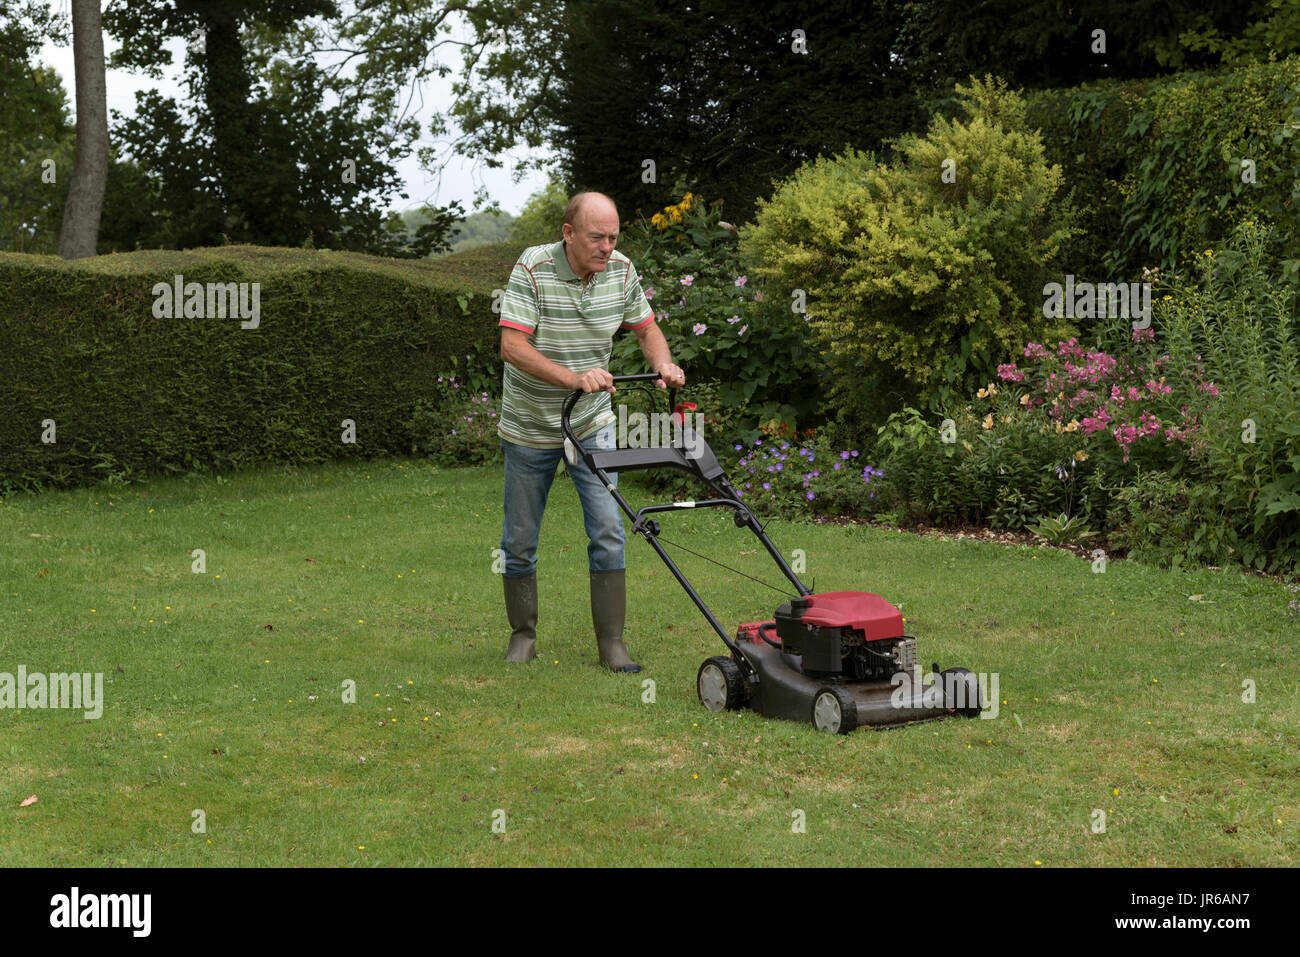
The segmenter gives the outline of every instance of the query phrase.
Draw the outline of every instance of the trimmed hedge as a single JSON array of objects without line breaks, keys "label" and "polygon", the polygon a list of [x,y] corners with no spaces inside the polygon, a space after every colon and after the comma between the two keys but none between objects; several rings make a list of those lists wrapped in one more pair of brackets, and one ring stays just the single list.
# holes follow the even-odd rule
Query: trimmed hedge
[{"label": "trimmed hedge", "polygon": [[[66,262],[55,257],[0,253],[0,489],[79,486],[102,480],[235,467],[262,462],[318,462],[341,457],[407,454],[419,443],[416,406],[427,403],[435,377],[452,371],[499,380],[496,316],[492,312],[492,290],[504,287],[520,249],[504,243],[437,260],[397,260],[344,252],[241,246],[174,251],[145,251]],[[245,330],[239,318],[156,318],[154,286],[179,274],[188,283],[260,283],[260,324]],[[356,444],[343,442],[344,419],[355,421]],[[55,422],[55,443],[42,442],[46,419]]]}]

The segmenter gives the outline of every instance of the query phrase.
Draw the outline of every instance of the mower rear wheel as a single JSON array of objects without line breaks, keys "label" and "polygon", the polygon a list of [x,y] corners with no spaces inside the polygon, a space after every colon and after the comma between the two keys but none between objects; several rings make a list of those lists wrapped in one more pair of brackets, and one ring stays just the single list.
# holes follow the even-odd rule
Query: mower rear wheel
[{"label": "mower rear wheel", "polygon": [[744,679],[738,666],[729,658],[722,656],[708,658],[701,666],[697,675],[697,694],[702,705],[707,709],[714,712],[738,709],[743,704],[744,694]]},{"label": "mower rear wheel", "polygon": [[834,734],[846,734],[857,728],[857,712],[856,701],[850,693],[840,687],[827,687],[818,691],[813,701],[811,719],[814,727],[818,730]]},{"label": "mower rear wheel", "polygon": [[968,669],[960,667],[945,669],[940,675],[940,685],[946,707],[965,717],[977,717],[985,707],[977,677]]}]

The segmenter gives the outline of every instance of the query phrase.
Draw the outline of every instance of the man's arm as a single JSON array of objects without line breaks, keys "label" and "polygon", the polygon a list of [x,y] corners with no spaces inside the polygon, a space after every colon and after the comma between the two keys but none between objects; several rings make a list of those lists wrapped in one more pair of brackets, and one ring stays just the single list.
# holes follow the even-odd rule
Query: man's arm
[{"label": "man's arm", "polygon": [[573,372],[543,355],[533,346],[527,333],[508,327],[502,327],[501,351],[502,359],[524,372],[547,383],[573,391],[593,392],[602,390],[614,392],[613,377],[607,370],[595,369],[579,374]]},{"label": "man's arm", "polygon": [[660,374],[666,387],[679,388],[685,384],[684,372],[672,362],[671,353],[665,338],[656,321],[653,319],[635,331],[641,351],[652,369]]}]

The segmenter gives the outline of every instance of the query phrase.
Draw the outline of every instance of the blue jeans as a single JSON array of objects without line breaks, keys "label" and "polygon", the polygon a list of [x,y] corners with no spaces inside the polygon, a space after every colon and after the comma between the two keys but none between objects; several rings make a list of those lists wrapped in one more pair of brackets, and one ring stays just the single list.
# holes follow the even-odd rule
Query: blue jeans
[{"label": "blue jeans", "polygon": [[[521,578],[535,574],[540,527],[545,506],[558,464],[563,458],[563,449],[535,449],[502,440],[502,448],[505,458],[504,513],[501,547],[504,555],[504,577]],[[605,487],[580,459],[568,468],[583,507],[585,529],[589,539],[588,550],[589,570],[600,572],[624,570],[625,535],[621,510]],[[616,426],[611,423],[581,441],[582,446],[589,450],[617,448]],[[616,487],[618,475],[608,473],[612,484]]]}]

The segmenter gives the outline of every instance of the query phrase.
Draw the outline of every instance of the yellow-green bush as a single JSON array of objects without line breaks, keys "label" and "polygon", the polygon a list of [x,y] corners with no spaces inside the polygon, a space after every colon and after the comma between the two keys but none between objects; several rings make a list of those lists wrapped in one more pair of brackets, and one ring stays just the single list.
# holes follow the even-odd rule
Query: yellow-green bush
[{"label": "yellow-green bush", "polygon": [[905,135],[894,144],[896,159],[888,164],[855,149],[807,164],[761,204],[754,224],[741,237],[753,273],[771,284],[797,308],[802,290],[811,334],[827,356],[832,391],[846,425],[878,424],[889,411],[911,401],[934,408],[991,377],[995,367],[1028,339],[1069,332],[1042,319],[1042,290],[1062,242],[1072,234],[1070,205],[1061,199],[1062,171],[1046,162],[1038,134],[1026,126],[1024,100],[990,78],[958,89],[964,100],[965,118],[934,118],[925,136]]}]

